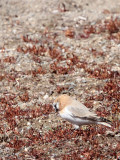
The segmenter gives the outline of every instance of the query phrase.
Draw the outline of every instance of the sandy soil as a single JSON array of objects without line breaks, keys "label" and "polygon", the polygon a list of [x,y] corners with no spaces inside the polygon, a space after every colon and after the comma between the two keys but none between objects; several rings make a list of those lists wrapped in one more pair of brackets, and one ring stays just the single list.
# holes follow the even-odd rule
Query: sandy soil
[{"label": "sandy soil", "polygon": [[[70,159],[75,160],[79,159],[86,160],[93,160],[100,159],[108,160],[112,159],[116,160],[120,159],[120,108],[119,104],[120,96],[120,11],[120,4],[119,0],[97,0],[94,2],[91,0],[40,0],[5,0],[0,2],[0,65],[0,128],[0,159],[2,160],[11,159],[9,160],[17,159],[21,160],[25,159],[29,160],[38,159],[49,159],[53,160],[60,159],[68,160]],[[103,126],[86,126],[78,130],[74,130],[73,126],[59,117],[52,108],[52,102],[57,96],[64,93],[68,94],[78,99],[88,107],[96,112],[99,116],[103,116],[112,121],[112,128],[107,128]]]}]

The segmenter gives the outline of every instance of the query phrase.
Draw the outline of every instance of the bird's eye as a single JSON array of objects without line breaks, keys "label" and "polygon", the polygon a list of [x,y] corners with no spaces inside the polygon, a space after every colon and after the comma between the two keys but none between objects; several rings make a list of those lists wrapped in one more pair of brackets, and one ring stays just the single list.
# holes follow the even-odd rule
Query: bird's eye
[{"label": "bird's eye", "polygon": [[56,103],[54,103],[53,106],[56,112],[58,112],[59,108],[58,110],[58,104]]}]

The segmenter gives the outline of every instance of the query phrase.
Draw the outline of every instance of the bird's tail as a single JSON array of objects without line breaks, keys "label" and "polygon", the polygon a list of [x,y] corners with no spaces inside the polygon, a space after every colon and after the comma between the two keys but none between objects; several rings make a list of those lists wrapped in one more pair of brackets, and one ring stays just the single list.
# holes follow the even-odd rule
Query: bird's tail
[{"label": "bird's tail", "polygon": [[111,127],[111,124],[104,122],[99,122],[96,124],[101,124],[107,126],[107,127]]},{"label": "bird's tail", "polygon": [[97,124],[101,124],[106,126],[109,127],[113,127],[111,125],[111,121],[110,121],[106,119],[101,117],[100,119],[99,117]]}]

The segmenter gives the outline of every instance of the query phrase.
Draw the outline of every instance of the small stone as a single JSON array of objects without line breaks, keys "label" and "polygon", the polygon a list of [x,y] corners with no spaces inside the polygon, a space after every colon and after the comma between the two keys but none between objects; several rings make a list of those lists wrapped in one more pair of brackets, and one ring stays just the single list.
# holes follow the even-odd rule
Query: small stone
[{"label": "small stone", "polygon": [[26,146],[24,150],[27,152],[29,148],[27,147]]},{"label": "small stone", "polygon": [[32,124],[29,122],[27,122],[27,126],[30,126]]},{"label": "small stone", "polygon": [[46,100],[46,98],[47,100],[49,96],[46,94],[43,98]]}]

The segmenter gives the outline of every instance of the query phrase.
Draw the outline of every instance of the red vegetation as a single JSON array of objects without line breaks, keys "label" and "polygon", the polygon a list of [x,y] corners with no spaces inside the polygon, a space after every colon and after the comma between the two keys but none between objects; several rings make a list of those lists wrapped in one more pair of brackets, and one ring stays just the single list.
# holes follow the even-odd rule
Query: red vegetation
[{"label": "red vegetation", "polygon": [[73,29],[67,29],[65,32],[65,36],[70,38],[74,38],[75,34],[75,33]]},{"label": "red vegetation", "polygon": [[15,81],[16,79],[16,75],[14,74],[7,74],[6,72],[5,77],[5,79],[9,81]]},{"label": "red vegetation", "polygon": [[117,39],[120,40],[119,31],[120,33],[120,20],[119,18],[115,18],[115,19],[111,17],[111,19],[106,20],[103,22],[96,23],[95,25],[88,25],[84,27],[83,33],[80,34],[80,37],[83,38],[90,38],[88,37],[92,34],[99,34],[105,32],[109,33],[110,35],[111,36],[107,38],[113,39]]},{"label": "red vegetation", "polygon": [[[74,70],[74,67],[72,66],[76,66],[79,62],[79,60],[78,56],[77,56],[72,53],[70,55],[69,49],[64,47],[64,46],[59,44],[59,43],[54,40],[54,37],[48,37],[48,39],[51,39],[54,43],[54,47],[49,47],[48,42],[48,40],[44,41],[44,45],[42,45],[39,47],[34,44],[31,45],[33,46],[28,46],[26,45],[22,46],[18,46],[17,51],[20,52],[24,53],[24,54],[28,53],[33,55],[33,60],[38,63],[41,63],[41,60],[39,56],[43,56],[45,52],[47,52],[48,50],[49,55],[51,58],[52,59],[56,60],[56,61],[49,65],[50,70],[52,70],[52,73],[59,74],[67,74],[72,73],[70,72]],[[47,72],[43,70],[41,66],[41,69],[32,71],[28,71],[27,74],[31,74],[32,72],[33,76],[36,76],[38,74],[44,74]],[[28,38],[28,36],[23,38],[24,42],[28,42],[32,43],[35,41],[33,40]],[[68,51],[67,58],[64,58],[64,56],[61,51],[63,48],[67,53]],[[60,64],[64,59],[66,67],[61,66],[61,64]],[[37,43],[36,40],[35,43]]]},{"label": "red vegetation", "polygon": [[[11,106],[16,104],[15,100],[16,96],[17,95],[13,95],[11,96],[6,96],[0,99],[1,110],[0,110],[2,114],[0,116],[1,119],[5,118],[7,122],[9,125],[10,129],[14,129],[18,125],[16,119],[17,117],[17,120],[20,120],[22,116],[23,117],[26,119],[30,119],[42,116],[43,115],[48,115],[51,111],[52,113],[52,106],[48,104],[44,105],[39,105],[39,108],[31,109],[28,107],[28,109],[24,110],[20,109],[20,107],[13,107]],[[29,100],[28,93],[24,92],[26,93],[20,97],[22,101],[26,102],[27,101]]]},{"label": "red vegetation", "polygon": [[116,104],[113,104],[112,108],[112,112],[113,114],[117,114],[120,113],[120,108],[119,103],[114,103]]},{"label": "red vegetation", "polygon": [[92,51],[92,53],[95,57],[100,56],[104,56],[104,52],[97,51],[97,50],[92,48],[91,53]]},{"label": "red vegetation", "polygon": [[28,53],[32,54],[33,55],[41,55],[42,56],[45,51],[46,53],[46,48],[43,47],[45,46],[40,46],[38,47],[34,45],[31,47],[29,47],[25,45],[26,46],[19,46],[17,47],[17,51],[25,54]]},{"label": "red vegetation", "polygon": [[35,55],[34,54],[32,59],[36,62],[39,63],[41,63],[41,59]]},{"label": "red vegetation", "polygon": [[115,19],[111,18],[110,20],[105,20],[104,25],[105,23],[105,28],[110,34],[114,33],[118,33],[116,32],[120,31],[120,19],[116,18]]},{"label": "red vegetation", "polygon": [[119,77],[120,75],[118,71],[110,71],[112,70],[108,67],[106,66],[108,65],[103,64],[105,65],[100,65],[96,68],[93,70],[94,69],[85,68],[85,71],[89,73],[90,75],[90,77],[94,77],[100,79],[112,78]]},{"label": "red vegetation", "polygon": [[40,40],[34,39],[29,38],[29,36],[27,34],[26,36],[22,36],[23,41],[29,43],[38,43],[39,41]]},{"label": "red vegetation", "polygon": [[21,101],[24,102],[28,102],[29,101],[29,97],[28,92],[23,93],[25,94],[19,96]]},{"label": "red vegetation", "polygon": [[59,60],[60,60],[61,62],[61,58],[59,59],[58,60],[58,61],[53,63],[50,65],[50,69],[51,69],[53,73],[58,74],[69,74],[74,70],[74,66],[76,66],[79,62],[79,60],[77,56],[73,54],[72,56],[74,56],[72,58],[68,58],[65,63],[66,63],[67,67],[58,66],[58,63],[57,63]]},{"label": "red vegetation", "polygon": [[81,68],[86,69],[88,64],[86,63],[88,62],[81,61],[77,64],[77,68]]},{"label": "red vegetation", "polygon": [[[52,111],[52,106],[49,104],[42,105],[37,103],[36,107],[32,108],[28,106],[24,109],[17,105],[18,98],[23,103],[29,102],[33,98],[29,96],[28,89],[22,94],[15,95],[9,92],[9,96],[4,95],[0,100],[0,121],[5,120],[5,124],[0,124],[0,133],[8,136],[5,140],[5,138],[1,139],[6,142],[6,146],[12,149],[14,149],[14,153],[18,152],[18,155],[20,150],[19,158],[25,159],[26,154],[33,159],[44,159],[52,157],[46,157],[52,153],[54,149],[57,154],[58,150],[63,152],[63,147],[65,152],[60,155],[55,155],[55,158],[60,158],[65,160],[70,159],[86,159],[90,160],[94,158],[95,159],[103,159],[106,157],[116,159],[118,158],[118,152],[120,148],[114,136],[111,142],[111,138],[106,138],[106,133],[107,127],[103,126],[90,126],[89,128],[85,129],[74,130],[70,125],[68,126],[64,126],[52,127],[46,128],[46,119]],[[105,85],[99,87],[100,94],[91,96],[87,98],[85,105],[89,108],[93,108],[93,101],[101,101],[106,102],[106,106],[101,107],[96,110],[97,114],[102,117],[109,117],[114,120],[112,120],[112,124],[113,128],[111,130],[119,129],[119,120],[114,116],[120,112],[119,105],[120,94],[119,91],[120,89],[118,79],[120,75],[117,71],[112,71],[110,66],[107,64],[98,65],[93,63],[90,67],[87,61],[80,61],[80,58],[72,52],[69,48],[59,44],[55,39],[57,34],[52,35],[47,30],[43,36],[42,45],[38,46],[41,42],[38,40],[29,38],[29,36],[23,36],[22,39],[26,45],[22,46],[18,46],[17,51],[25,54],[27,53],[31,55],[33,61],[39,65],[36,69],[32,70],[28,70],[25,74],[29,75],[32,74],[33,78],[40,74],[44,75],[45,73],[63,74],[61,75],[73,73],[75,69],[83,68],[88,75],[93,78],[97,78],[101,80],[106,79],[103,84]],[[115,20],[111,18],[110,20],[106,21],[102,24],[98,24],[84,27],[84,33],[80,37],[88,38],[92,34],[98,34],[102,32],[107,32],[111,37],[115,34],[119,33],[119,19],[115,19]],[[8,82],[15,82],[17,74],[14,70],[11,74],[4,73],[6,74],[0,76],[0,82],[4,79],[8,80]],[[75,38],[75,32],[72,28],[65,31],[65,36],[71,38]],[[57,85],[56,90],[57,94],[61,94],[63,90],[68,90],[68,87]],[[40,124],[40,128],[34,128],[34,122],[35,118],[43,120],[43,124]],[[104,56],[104,52],[99,52],[95,49],[90,50],[94,56]],[[42,65],[42,60],[41,56],[47,59],[48,57],[48,64],[45,71]],[[14,63],[17,61],[11,57],[4,58],[4,62]],[[57,82],[50,78],[49,82],[54,85]],[[29,123],[33,125],[27,125],[26,122],[31,122]],[[53,62],[49,64],[49,59]],[[113,147],[113,142],[117,145]],[[11,157],[11,159],[17,157],[15,156]],[[23,151],[26,147],[28,150]],[[65,11],[63,5],[63,13]],[[44,126],[46,130],[43,130]]]},{"label": "red vegetation", "polygon": [[74,66],[75,64],[75,66],[79,63],[79,59],[78,56],[77,56],[73,54],[72,56],[74,56],[72,58],[68,58],[68,60],[71,62],[66,64],[69,66],[70,68],[70,66]]},{"label": "red vegetation", "polygon": [[14,148],[15,149],[15,153],[16,152],[22,148],[25,144],[25,141],[21,140],[19,140],[17,139],[19,138],[15,137],[5,146],[7,147]]},{"label": "red vegetation", "polygon": [[0,81],[2,81],[5,77],[2,75],[0,75]]},{"label": "red vegetation", "polygon": [[54,48],[52,49],[51,47],[49,50],[49,54],[52,59],[57,59],[57,60],[61,58],[61,52]]},{"label": "red vegetation", "polygon": [[[110,153],[112,157],[118,157],[117,153],[119,146],[118,146],[111,150],[112,146],[107,148],[107,152],[103,151],[102,153],[101,151],[102,149],[100,140],[102,138],[104,142],[104,136],[98,137],[98,135],[105,135],[106,131],[107,128],[106,128],[102,126],[91,126],[87,129],[83,130],[84,129],[75,130],[67,127],[67,125],[65,129],[63,126],[54,127],[49,130],[45,133],[40,133],[39,130],[34,129],[31,127],[25,130],[23,130],[23,133],[19,132],[18,128],[19,122],[23,119],[28,121],[41,116],[46,116],[52,112],[52,106],[48,104],[44,105],[40,104],[38,108],[32,109],[29,108],[25,110],[23,110],[19,107],[12,107],[12,105],[16,98],[16,95],[12,95],[10,96],[4,97],[0,99],[1,106],[4,111],[2,118],[6,119],[7,123],[9,124],[9,128],[6,128],[6,133],[10,131],[11,129],[12,133],[11,132],[12,136],[10,136],[10,140],[6,140],[6,147],[13,148],[15,152],[19,151],[23,148],[30,148],[28,151],[21,153],[21,156],[24,157],[23,155],[27,154],[32,157],[38,159],[46,157],[47,153],[54,149],[57,149],[62,150],[63,146],[67,152],[64,154],[60,155],[62,159],[78,158],[83,157],[81,158],[92,159],[92,157],[99,158],[103,158]],[[104,109],[106,108],[101,108],[101,110],[98,110],[100,116],[107,116],[110,114]],[[44,151],[44,148],[33,148],[33,146],[38,145],[39,143],[39,146],[43,145],[51,146],[51,148],[47,147]],[[114,120],[113,125],[114,127],[118,127],[119,122],[115,121]],[[70,142],[74,144],[73,146],[67,142]],[[107,145],[107,140],[103,145]],[[42,129],[42,125],[40,129],[41,131]],[[1,132],[3,131],[1,127]],[[22,133],[22,137],[21,139],[21,135]],[[88,149],[88,145],[90,146]],[[2,109],[1,112],[3,112]],[[16,120],[17,117],[17,122]]]},{"label": "red vegetation", "polygon": [[45,75],[44,74],[47,72],[40,66],[38,69],[34,70],[30,70],[26,71],[26,73],[24,74],[31,75],[34,77],[35,77],[39,74]]},{"label": "red vegetation", "polygon": [[16,63],[16,59],[13,57],[7,56],[3,61],[7,63]]},{"label": "red vegetation", "polygon": [[110,115],[110,111],[108,111],[108,109],[104,107],[100,107],[102,108],[98,108],[96,112],[98,116],[103,117],[108,117]]},{"label": "red vegetation", "polygon": [[56,91],[59,95],[62,91],[67,90],[68,90],[68,87],[61,86],[57,86],[56,89]]},{"label": "red vegetation", "polygon": [[115,99],[119,101],[120,99],[120,91],[119,93],[120,89],[119,82],[118,82],[115,80],[112,80],[108,81],[104,87],[103,91],[108,94],[106,96],[106,97],[109,101],[113,99]]},{"label": "red vegetation", "polygon": [[59,74],[68,74],[74,69],[72,68],[59,66],[58,67],[57,63],[54,62],[54,63],[50,65],[50,70],[52,70],[52,73]]},{"label": "red vegetation", "polygon": [[33,148],[30,152],[30,155],[36,159],[41,159],[41,157],[45,157],[46,155],[45,151],[42,149],[37,149]]}]

